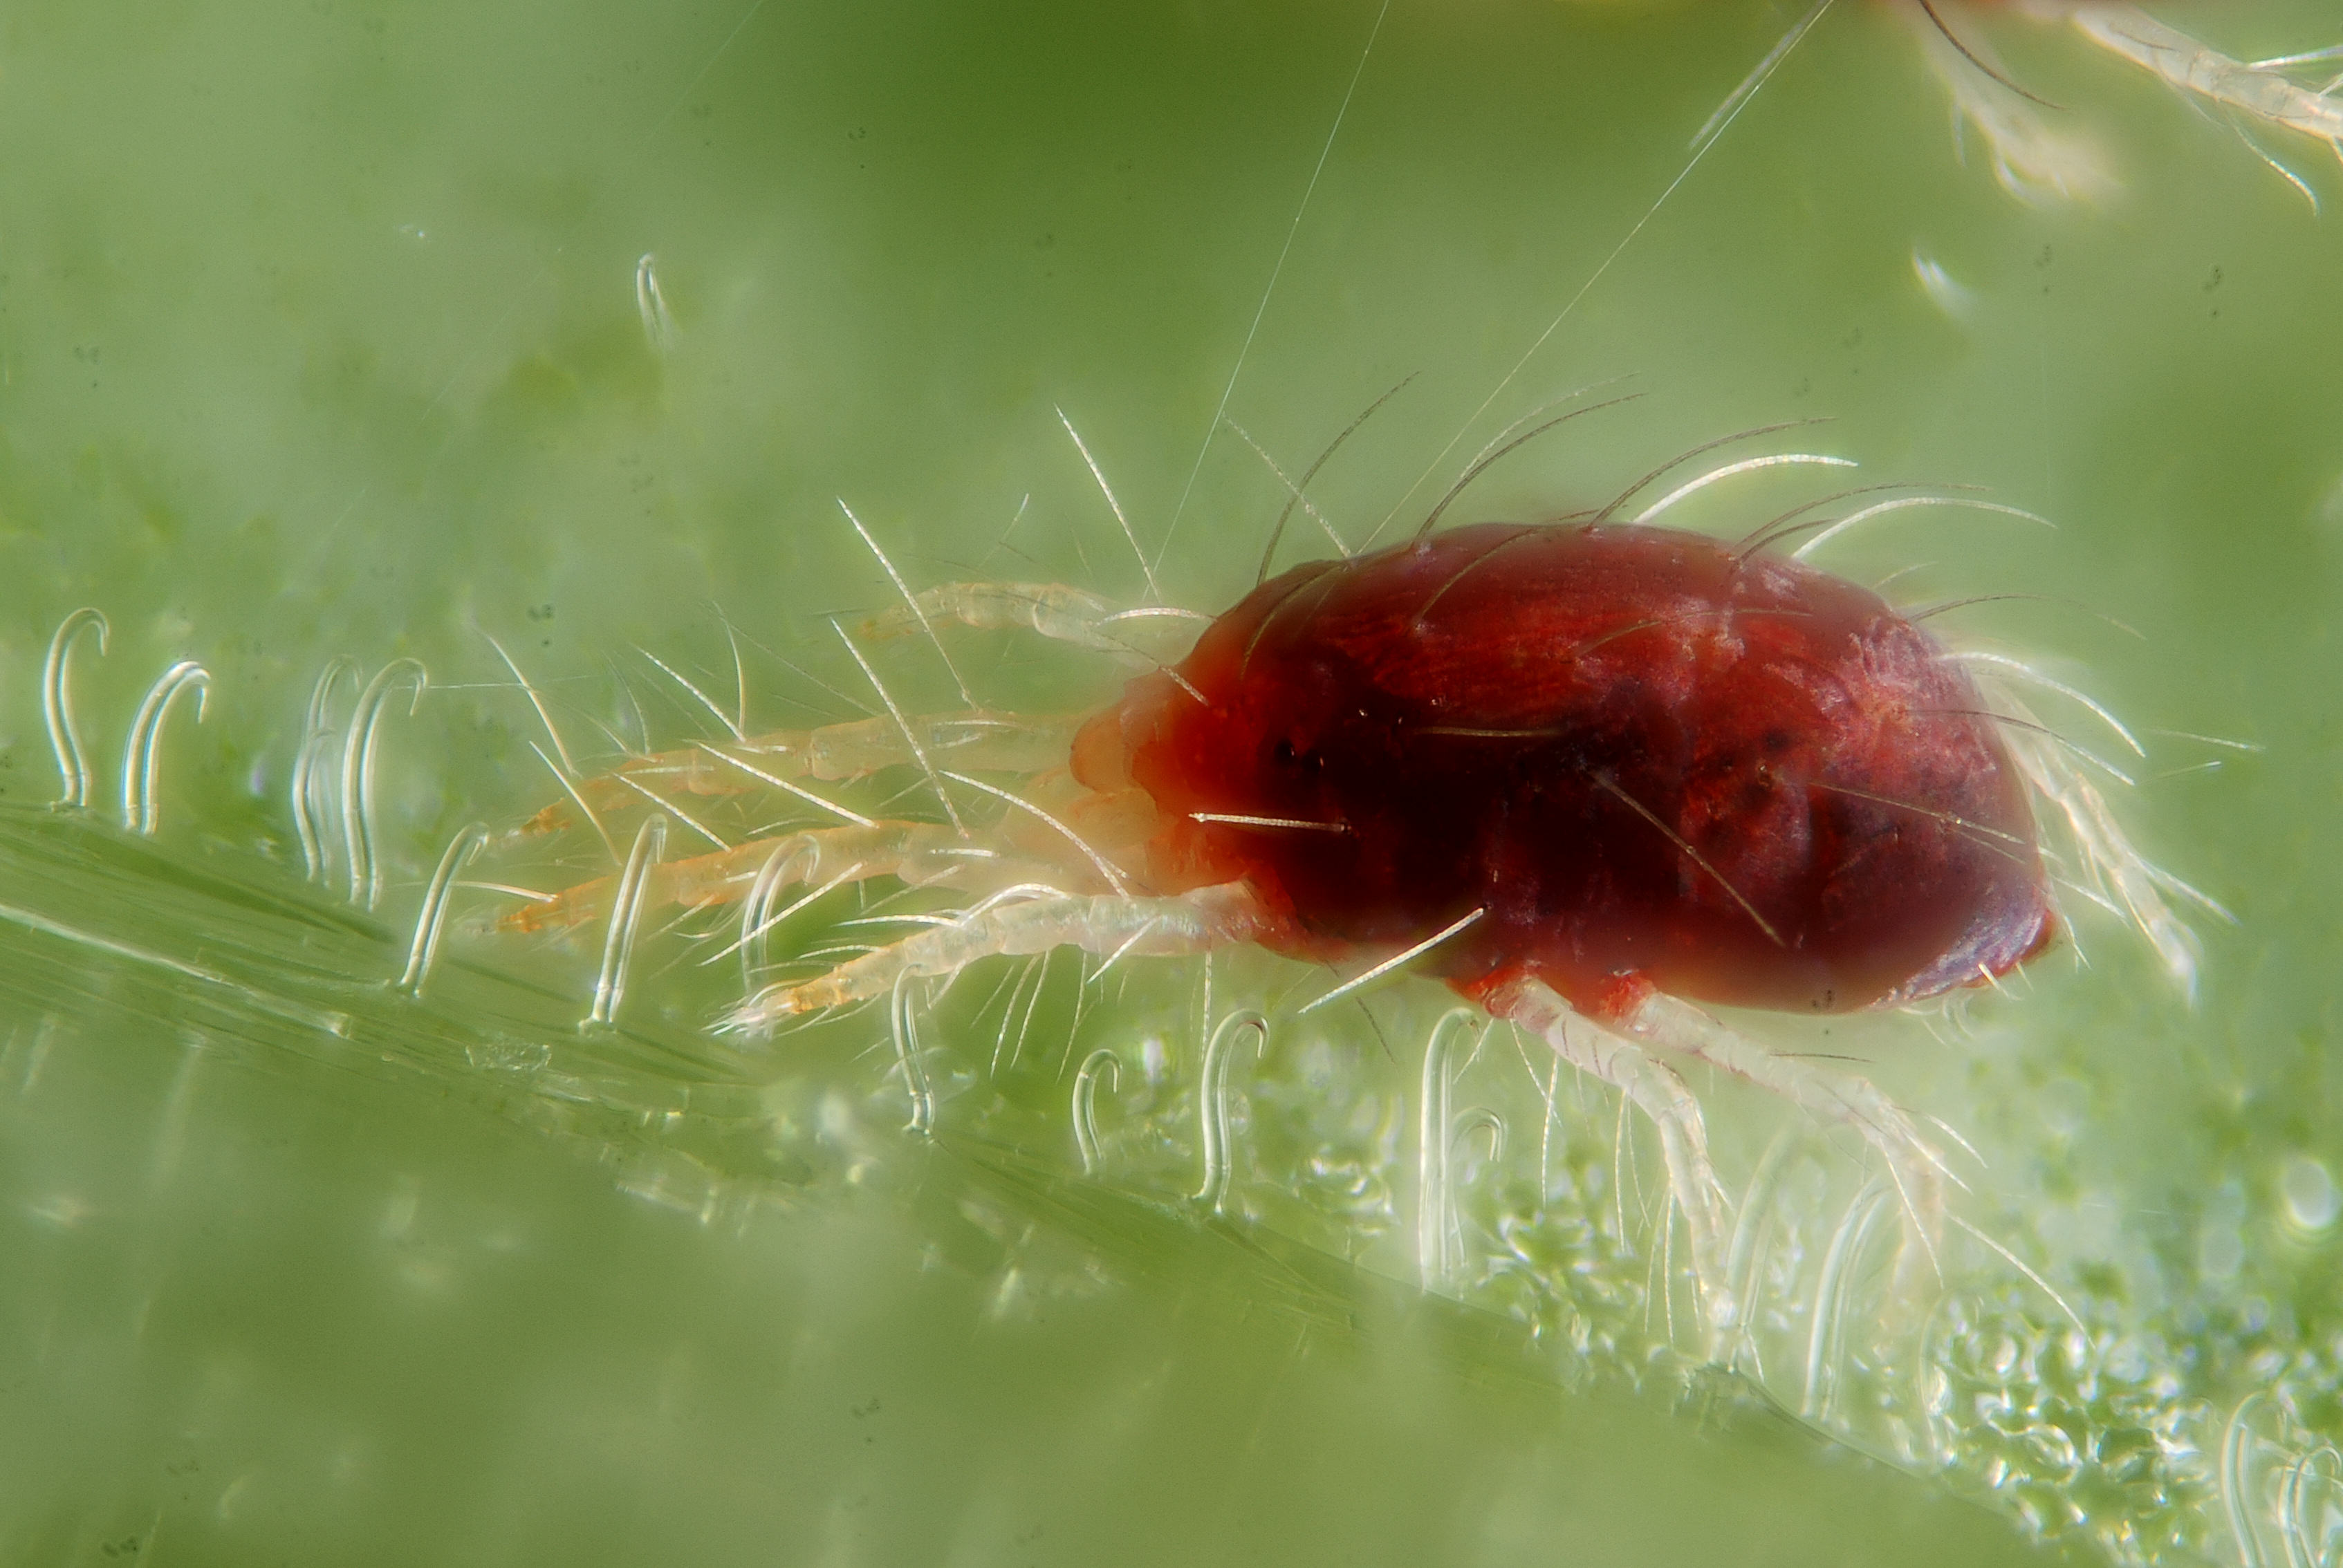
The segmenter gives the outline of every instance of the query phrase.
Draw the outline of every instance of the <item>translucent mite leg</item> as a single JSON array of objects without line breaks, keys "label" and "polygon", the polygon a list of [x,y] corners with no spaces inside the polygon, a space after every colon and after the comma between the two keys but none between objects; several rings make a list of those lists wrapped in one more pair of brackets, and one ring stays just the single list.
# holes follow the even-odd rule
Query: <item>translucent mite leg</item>
[{"label": "translucent mite leg", "polygon": [[[971,848],[947,826],[880,821],[869,825],[810,830],[747,842],[721,851],[654,867],[643,899],[647,909],[676,904],[696,907],[736,901],[749,895],[763,869],[779,856],[794,883],[815,884],[853,868],[856,879],[890,876],[919,885],[1014,879],[1031,866]],[[608,914],[618,879],[606,877],[569,888],[546,902],[528,905],[502,918],[499,930],[527,931],[573,927]]]},{"label": "translucent mite leg", "polygon": [[[2083,892],[2128,919],[2156,951],[2171,980],[2192,1004],[2196,1000],[2199,949],[2197,936],[2166,900],[2166,893],[2198,905],[2220,920],[2234,922],[2235,916],[2203,893],[2147,860],[2127,835],[2096,787],[2084,776],[2077,763],[2043,737],[2010,729],[2004,731],[2012,756],[2042,802],[2055,809],[2067,829]],[[2005,693],[1998,696],[2004,711],[2024,718],[2025,706]]]},{"label": "translucent mite leg", "polygon": [[[2270,125],[2318,139],[2343,156],[2343,100],[2334,95],[2335,83],[2318,90],[2289,78],[2282,69],[2287,62],[2247,63],[2227,56],[2127,5],[2085,5],[2072,12],[2073,25],[2099,45],[2147,70],[2174,88]],[[2321,56],[2322,51],[2294,58],[2298,63]]]},{"label": "translucent mite leg", "polygon": [[[726,797],[773,787],[787,790],[796,780],[838,781],[917,761],[904,728],[890,715],[804,730],[775,732],[723,749],[702,745],[628,760],[608,774],[583,779],[576,785],[579,797],[597,811],[643,804],[645,792]],[[966,769],[1030,773],[1063,763],[1081,719],[1071,717],[976,713],[911,717],[907,722],[912,738],[936,766]],[[521,826],[522,834],[551,833],[574,825],[574,808],[567,800],[553,803]]]},{"label": "translucent mite leg", "polygon": [[2132,841],[2084,771],[2079,754],[2042,725],[2013,688],[2016,680],[2042,687],[2087,707],[2143,759],[2147,752],[2115,717],[2086,694],[2054,682],[2027,666],[1999,655],[1974,652],[1961,656],[1979,665],[1979,686],[1993,709],[2015,721],[2003,726],[2004,743],[2032,789],[2066,828],[2077,892],[2130,920],[2154,949],[2170,979],[2192,1004],[2196,999],[2199,947],[2194,931],[2167,900],[2167,897],[2199,907],[2217,920],[2235,924],[2235,916],[2210,897],[2148,860]]},{"label": "translucent mite leg", "polygon": [[1029,629],[1049,638],[1110,652],[1120,651],[1120,646],[1102,638],[1098,627],[1114,613],[1108,602],[1088,592],[1063,585],[1019,583],[950,583],[916,594],[910,605],[892,608],[864,621],[858,629],[863,637],[875,639],[907,634],[926,622],[944,621],[976,629]]},{"label": "translucent mite leg", "polygon": [[865,621],[859,630],[867,638],[878,638],[906,634],[927,623],[943,621],[975,629],[1019,629],[1100,652],[1153,662],[1161,638],[1151,628],[1211,619],[1193,611],[1160,608],[1120,611],[1095,595],[1065,585],[1018,583],[952,583],[922,591],[908,606],[890,608]]},{"label": "translucent mite leg", "polygon": [[1732,1328],[1738,1316],[1723,1249],[1727,1220],[1707,1151],[1704,1124],[1697,1101],[1678,1074],[1654,1060],[1639,1044],[1591,1021],[1540,980],[1522,978],[1504,981],[1481,998],[1489,1011],[1543,1039],[1562,1060],[1616,1088],[1643,1111],[1656,1128],[1677,1205],[1684,1212],[1712,1345]]},{"label": "translucent mite leg", "polygon": [[[2095,149],[2086,142],[2054,130],[2038,106],[1986,71],[1993,56],[1963,52],[1988,49],[1969,12],[1953,0],[1935,0],[1935,15],[1913,0],[1893,7],[1908,25],[1949,97],[1956,118],[1956,134],[1965,127],[1975,132],[1988,155],[1996,181],[2015,197],[2037,205],[2051,199],[2097,200],[2112,193],[2117,184]],[[1939,22],[1957,29],[1966,45],[1956,46]]]},{"label": "translucent mite leg", "polygon": [[754,1032],[795,1014],[824,1010],[884,995],[903,977],[950,977],[980,959],[1001,955],[1032,955],[1067,945],[1117,960],[1126,956],[1181,956],[1256,939],[1272,921],[1242,883],[1231,883],[1170,897],[1051,895],[986,908],[948,926],[937,927],[860,957],[809,981],[768,988],[745,1002],[724,1021],[728,1030]]},{"label": "translucent mite leg", "polygon": [[1626,1032],[1662,1049],[1697,1058],[1789,1101],[1811,1115],[1855,1130],[1879,1153],[1914,1228],[1913,1235],[1932,1262],[1944,1212],[1942,1181],[1946,1169],[1941,1153],[1917,1133],[1906,1113],[1864,1078],[1771,1052],[1683,1000],[1654,991],[1620,1020]]}]

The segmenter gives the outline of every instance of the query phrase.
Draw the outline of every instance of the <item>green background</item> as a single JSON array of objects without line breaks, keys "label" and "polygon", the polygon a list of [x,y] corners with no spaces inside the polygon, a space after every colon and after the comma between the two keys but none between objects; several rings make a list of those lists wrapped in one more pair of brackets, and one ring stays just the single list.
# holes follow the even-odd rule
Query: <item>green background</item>
[{"label": "green background", "polygon": [[[2100,207],[2032,210],[1958,159],[1938,88],[1893,15],[1843,0],[1696,166],[1690,135],[1794,16],[1742,0],[1613,10],[1530,3],[1242,5],[189,4],[16,5],[0,32],[0,1549],[6,1562],[2016,1562],[2038,1552],[2279,1562],[2288,1504],[2317,1548],[2333,1522],[2318,1443],[2343,1434],[2334,1216],[2312,1172],[2343,1170],[2329,1036],[2339,894],[2333,638],[2343,508],[2343,238],[2220,125],[2056,26],[1976,23],[2125,181]],[[1826,1044],[1978,1146],[1957,1211],[2045,1276],[2090,1331],[1986,1249],[1948,1243],[1943,1301],[1887,1282],[1892,1213],[1855,1273],[1829,1398],[1801,1371],[1817,1269],[1863,1176],[1853,1152],[1806,1138],[1781,1185],[1780,1301],[1733,1378],[1693,1369],[1635,1161],[1594,1090],[1542,1140],[1528,1064],[1475,1056],[1457,1091],[1506,1120],[1505,1156],[1463,1139],[1463,1266],[1430,1298],[1416,1290],[1412,1095],[1436,999],[1403,988],[1243,1067],[1237,1183],[1221,1218],[1193,1213],[1197,970],[1051,990],[1006,1060],[980,984],[931,1028],[939,1138],[910,1139],[875,1013],[761,1048],[708,1036],[723,985],[647,944],[620,1034],[580,1034],[596,948],[460,931],[427,1002],[388,993],[428,869],[465,820],[515,824],[552,797],[537,721],[481,633],[511,648],[581,751],[709,734],[707,715],[634,651],[650,649],[729,702],[735,625],[756,724],[849,716],[856,671],[824,619],[883,607],[892,591],[836,506],[848,501],[916,585],[980,576],[1064,580],[1136,603],[1147,583],[1058,418],[1081,429],[1175,603],[1213,610],[1248,586],[1281,490],[1215,409],[1296,471],[1376,395],[1413,375],[1312,488],[1347,538],[1411,523],[1489,433],[1555,397],[1624,377],[1642,396],[1508,458],[1453,516],[1535,516],[1594,503],[1694,444],[1762,423],[1828,417],[1774,440],[2043,512],[2057,528],[1944,509],[1886,519],[1829,562],[1920,601],[2021,592],[1937,624],[2046,660],[2134,722],[2153,753],[2124,815],[2150,853],[2223,902],[2191,1008],[2116,923],[2079,910],[2079,949],[1944,1024],[1858,1020]],[[424,660],[434,691],[382,728],[383,909],[368,917],[303,885],[285,796],[312,680],[332,658]],[[38,677],[50,630],[83,603],[114,625],[75,665],[102,808],[146,684],[180,657],[213,673],[206,720],[170,719],[156,841],[55,814]],[[972,686],[1001,706],[1099,703],[1118,676],[1075,652],[980,634],[954,645]],[[2333,43],[2333,15],[2308,0],[2177,19],[2247,57]],[[1098,1178],[1074,1158],[1067,1068],[1098,1043],[1127,1053]],[[1787,1113],[1701,1083],[1736,1191]],[[1737,533],[1824,487],[1775,475],[1706,496],[1684,524]],[[594,872],[595,845],[510,849],[493,876],[546,886]],[[915,643],[872,654],[907,703],[948,706],[951,685]],[[1295,973],[1242,958],[1215,977],[1221,1008],[1286,995]],[[637,310],[646,252],[674,320],[663,347]],[[2343,179],[2318,148],[2269,143],[2330,196]],[[1969,291],[1956,315],[1916,282],[1916,253]]]}]

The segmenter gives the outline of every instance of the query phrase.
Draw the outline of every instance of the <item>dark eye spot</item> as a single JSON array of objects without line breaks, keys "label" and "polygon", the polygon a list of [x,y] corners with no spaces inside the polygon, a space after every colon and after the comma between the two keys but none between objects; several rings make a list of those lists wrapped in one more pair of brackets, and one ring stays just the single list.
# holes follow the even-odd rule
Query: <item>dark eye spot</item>
[{"label": "dark eye spot", "polygon": [[1281,738],[1276,743],[1272,753],[1274,760],[1280,767],[1292,767],[1296,759],[1296,752],[1291,739]]},{"label": "dark eye spot", "polygon": [[1766,752],[1772,755],[1778,755],[1789,749],[1794,743],[1795,737],[1787,729],[1775,729],[1767,731],[1764,736],[1761,743]]}]

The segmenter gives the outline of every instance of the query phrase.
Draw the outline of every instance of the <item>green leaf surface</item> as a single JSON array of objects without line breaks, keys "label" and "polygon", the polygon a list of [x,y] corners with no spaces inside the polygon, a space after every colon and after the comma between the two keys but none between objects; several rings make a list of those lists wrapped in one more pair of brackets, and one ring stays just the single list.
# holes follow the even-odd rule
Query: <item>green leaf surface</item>
[{"label": "green leaf surface", "polygon": [[[1775,4],[840,5],[26,4],[0,17],[0,1560],[10,1562],[1549,1563],[2327,1562],[2343,1513],[2332,979],[2338,931],[2335,607],[2343,497],[2343,237],[2236,135],[2067,27],[1982,8],[1954,18],[2121,181],[2103,201],[2029,206],[2000,189],[1897,11],[1840,0],[1698,157],[1693,133],[1798,18]],[[841,499],[912,586],[1002,578],[1216,611],[1253,582],[1286,474],[1411,376],[1310,486],[1325,527],[1351,546],[1412,526],[1498,429],[1586,387],[1641,394],[1507,457],[1448,516],[1555,518],[1720,435],[1811,417],[1773,447],[1860,461],[1846,485],[1916,480],[2044,516],[1916,508],[1834,545],[1829,567],[1944,612],[1946,637],[2023,656],[2108,704],[2147,745],[2108,796],[2147,855],[2212,898],[2193,1004],[2124,923],[2072,897],[2073,945],[1943,1017],[1743,1022],[1777,1049],[1841,1057],[1975,1147],[1935,1269],[1896,1277],[1897,1215],[1849,1141],[1730,1084],[1694,1081],[1746,1230],[1753,1321],[1725,1367],[1705,1365],[1650,1132],[1496,1030],[1456,1056],[1442,1202],[1423,1202],[1421,1065],[1445,1004],[1421,981],[1297,1019],[1325,974],[1269,959],[980,967],[901,1031],[874,1010],[761,1042],[711,1029],[742,985],[727,920],[648,917],[613,1027],[586,1028],[603,940],[489,930],[509,895],[463,885],[423,995],[396,989],[433,866],[468,822],[495,830],[467,880],[553,890],[611,869],[593,833],[507,834],[561,795],[520,669],[586,775],[636,749],[861,717],[878,696],[838,635],[897,599]],[[1127,671],[1082,650],[982,631],[870,644],[870,670],[908,709],[1086,710],[1113,699]],[[428,667],[428,691],[388,696],[370,749],[377,907],[350,892],[340,786],[357,688],[397,658]],[[61,813],[40,693],[51,632],[83,604],[110,618],[70,665],[91,809]],[[2170,16],[2243,60],[2333,45],[2328,7],[2278,0]],[[163,718],[153,839],[120,828],[127,731],[158,675],[191,658],[211,683]],[[1839,486],[1809,468],[1720,483],[1671,520],[1735,537]],[[878,936],[847,920],[942,908],[840,892],[773,935],[786,955]],[[309,880],[291,800],[313,684],[344,657],[314,760],[325,875]],[[2329,198],[2343,177],[2318,143],[2258,128],[2260,145]],[[1204,1070],[1209,1025],[1265,1007],[1268,1041]],[[688,799],[727,839],[785,817],[771,799]],[[903,772],[841,790],[865,811],[935,809]],[[2066,706],[2055,721],[2111,760],[2121,741]],[[1297,516],[1281,562],[1333,548]],[[903,1130],[924,1081],[934,1135]]]}]

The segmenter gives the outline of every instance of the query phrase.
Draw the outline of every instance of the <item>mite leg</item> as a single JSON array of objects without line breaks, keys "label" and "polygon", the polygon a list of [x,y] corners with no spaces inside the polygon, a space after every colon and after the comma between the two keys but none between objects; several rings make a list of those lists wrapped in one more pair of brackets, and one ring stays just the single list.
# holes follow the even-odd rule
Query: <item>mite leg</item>
[{"label": "mite leg", "polygon": [[743,1032],[764,1030],[783,1018],[882,996],[901,978],[950,976],[980,959],[1000,955],[1031,955],[1066,945],[1111,957],[1185,955],[1256,938],[1273,922],[1243,884],[1232,882],[1173,897],[1051,895],[980,909],[951,925],[936,927],[847,962],[811,981],[769,987],[743,1003],[726,1020],[724,1028]]},{"label": "mite leg", "polygon": [[1910,28],[1951,100],[1957,127],[1973,130],[1988,156],[1997,182],[2012,195],[2035,206],[2053,199],[2097,200],[2112,194],[2117,185],[2089,142],[2055,131],[2038,106],[2001,76],[1971,11],[1955,0],[1936,0],[1927,8],[1912,0],[1894,8]]},{"label": "mite leg", "polygon": [[[948,827],[937,824],[880,822],[868,825],[809,830],[751,841],[718,852],[653,867],[645,896],[646,908],[674,904],[697,907],[736,901],[747,896],[765,865],[781,855],[789,884],[816,884],[850,871],[857,881],[890,875],[913,884],[982,889],[1006,885],[1036,873],[1063,877],[1061,869],[1003,856],[971,846]],[[618,879],[606,877],[569,888],[544,903],[532,903],[502,918],[498,929],[521,932],[572,927],[608,914]]]},{"label": "mite leg", "polygon": [[[890,715],[796,731],[778,731],[722,748],[705,745],[630,759],[609,773],[578,781],[578,794],[595,812],[643,804],[646,795],[730,796],[775,787],[786,792],[796,780],[835,781],[861,777],[884,768],[916,763],[912,740],[937,768],[1030,773],[1064,763],[1081,718],[964,712],[947,715],[910,717],[900,726]],[[550,833],[575,822],[573,803],[563,799],[549,806],[521,826],[520,834]]]},{"label": "mite leg", "polygon": [[1046,638],[1107,652],[1121,651],[1120,646],[1102,638],[1098,628],[1114,612],[1111,604],[1094,595],[1065,585],[987,582],[946,584],[917,593],[909,606],[893,607],[865,620],[858,629],[865,638],[879,639],[907,634],[926,623],[942,621],[977,629],[1030,629]]},{"label": "mite leg", "polygon": [[1106,654],[1153,663],[1163,650],[1164,628],[1175,633],[1181,621],[1205,623],[1211,618],[1190,611],[1156,607],[1119,611],[1099,597],[1064,585],[1017,583],[953,583],[929,589],[915,596],[911,605],[888,609],[861,623],[860,634],[871,639],[903,635],[927,623],[948,622],[976,629],[1020,629]]},{"label": "mite leg", "polygon": [[1878,1152],[1912,1221],[1913,1232],[1933,1264],[1935,1237],[1939,1233],[1944,1208],[1942,1182],[1947,1173],[1941,1153],[1919,1135],[1906,1113],[1867,1080],[1771,1052],[1687,1003],[1654,991],[1621,1020],[1621,1028],[1638,1040],[1711,1063],[1795,1103],[1810,1115],[1853,1129]]},{"label": "mite leg", "polygon": [[2071,17],[2076,27],[2102,47],[2151,73],[2170,86],[2266,123],[2317,139],[2343,156],[2343,101],[2334,96],[2335,82],[2318,89],[2287,76],[2287,66],[2334,62],[2336,51],[2318,50],[2288,60],[2249,63],[2228,57],[2128,5],[2086,5],[2076,8]]},{"label": "mite leg", "polygon": [[1637,1043],[1590,1020],[1541,980],[1524,977],[1503,981],[1479,998],[1493,1014],[1544,1039],[1563,1060],[1617,1088],[1640,1109],[1658,1131],[1672,1187],[1685,1221],[1712,1344],[1735,1323],[1737,1313],[1722,1246],[1726,1229],[1725,1205],[1708,1156],[1704,1121],[1696,1100],[1678,1074],[1655,1060]]},{"label": "mite leg", "polygon": [[[2002,729],[2011,755],[2042,802],[2055,809],[2066,827],[2086,895],[2102,900],[2129,919],[2157,954],[2172,981],[2192,1003],[2196,998],[2199,947],[2195,934],[2167,900],[2166,894],[2197,904],[2217,918],[2234,923],[2235,916],[2206,895],[2147,860],[2131,840],[2077,763],[2044,735],[2010,725]],[[1995,703],[2021,719],[2031,719],[2026,706],[1995,681]]]}]

